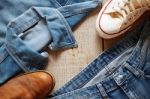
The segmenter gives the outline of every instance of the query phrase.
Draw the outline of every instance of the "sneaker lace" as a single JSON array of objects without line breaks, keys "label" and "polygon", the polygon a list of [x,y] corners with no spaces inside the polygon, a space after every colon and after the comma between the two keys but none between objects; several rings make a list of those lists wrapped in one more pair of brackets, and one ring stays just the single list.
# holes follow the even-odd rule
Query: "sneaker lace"
[{"label": "sneaker lace", "polygon": [[118,19],[118,17],[124,20],[125,24],[128,23],[126,22],[134,18],[134,16],[127,17],[129,16],[127,15],[131,13],[131,12],[136,10],[137,9],[143,7],[141,8],[145,7],[145,4],[148,8],[150,6],[148,5],[150,1],[150,0],[114,0],[114,5],[111,9],[113,10],[108,11],[110,12],[106,14],[109,14],[113,17],[117,17]]}]

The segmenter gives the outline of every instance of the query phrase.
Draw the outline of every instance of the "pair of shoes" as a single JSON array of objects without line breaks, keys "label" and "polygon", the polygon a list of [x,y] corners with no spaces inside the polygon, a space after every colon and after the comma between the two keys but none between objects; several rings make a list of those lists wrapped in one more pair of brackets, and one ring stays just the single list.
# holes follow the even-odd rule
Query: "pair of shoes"
[{"label": "pair of shoes", "polygon": [[96,23],[96,28],[98,32],[99,35],[104,38],[108,39],[113,38],[120,35],[124,33],[129,29],[130,29],[134,22],[147,11],[150,9],[150,0],[108,0],[104,6],[102,8],[98,16]]},{"label": "pair of shoes", "polygon": [[4,85],[0,86],[0,99],[44,99],[54,87],[55,83],[55,81],[52,75],[51,76],[48,72],[42,71],[38,71],[36,72],[32,72],[21,75],[16,77],[12,79],[6,83]]}]

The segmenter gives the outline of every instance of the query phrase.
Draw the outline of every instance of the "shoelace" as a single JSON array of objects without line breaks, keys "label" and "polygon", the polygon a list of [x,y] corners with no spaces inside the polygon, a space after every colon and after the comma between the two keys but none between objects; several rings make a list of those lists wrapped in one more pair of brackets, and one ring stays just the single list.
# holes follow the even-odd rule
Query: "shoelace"
[{"label": "shoelace", "polygon": [[114,16],[121,18],[121,21],[123,18],[125,25],[127,22],[128,21],[134,18],[133,16],[127,17],[128,15],[129,14],[133,11],[137,9],[143,7],[141,8],[145,7],[149,7],[150,1],[150,0],[115,0],[113,1],[114,5],[111,9],[113,10],[110,10],[110,12],[106,14],[116,15]]}]

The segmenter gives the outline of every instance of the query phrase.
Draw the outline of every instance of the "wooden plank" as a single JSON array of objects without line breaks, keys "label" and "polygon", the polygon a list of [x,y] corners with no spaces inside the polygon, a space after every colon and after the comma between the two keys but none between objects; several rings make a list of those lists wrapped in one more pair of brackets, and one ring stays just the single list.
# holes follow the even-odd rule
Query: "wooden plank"
[{"label": "wooden plank", "polygon": [[113,46],[114,45],[124,37],[125,37],[126,34],[122,35],[111,39],[105,39],[103,40],[104,42],[103,41],[104,45],[103,43],[104,47],[103,45],[104,49],[105,50]]}]

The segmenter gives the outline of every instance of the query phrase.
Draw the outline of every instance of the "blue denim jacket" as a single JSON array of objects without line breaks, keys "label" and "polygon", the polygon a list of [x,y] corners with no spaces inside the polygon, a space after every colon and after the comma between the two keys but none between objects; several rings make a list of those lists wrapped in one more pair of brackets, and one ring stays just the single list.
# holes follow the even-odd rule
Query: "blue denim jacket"
[{"label": "blue denim jacket", "polygon": [[[48,54],[41,49],[35,50],[37,46],[39,46],[46,41],[41,41],[37,38],[43,36],[42,33],[48,33],[50,39],[47,45],[51,50],[58,50],[60,49],[76,47],[77,45],[76,41],[73,35],[71,28],[82,19],[86,15],[88,11],[96,7],[100,2],[99,0],[57,0],[59,1],[53,0],[45,0],[41,2],[41,0],[29,0],[31,1],[23,0],[2,0],[0,4],[0,14],[1,12],[0,21],[0,47],[1,45],[0,52],[0,85],[23,70],[24,72],[33,71],[39,69],[43,69],[46,64],[48,60]],[[35,35],[29,35],[29,37],[25,40],[24,40],[19,36],[23,34],[21,33],[27,32],[25,31],[35,33]],[[37,40],[39,40],[39,42],[38,43],[33,45],[31,39]],[[31,43],[31,46],[29,46],[30,44]],[[26,44],[29,43],[29,45]]]}]

